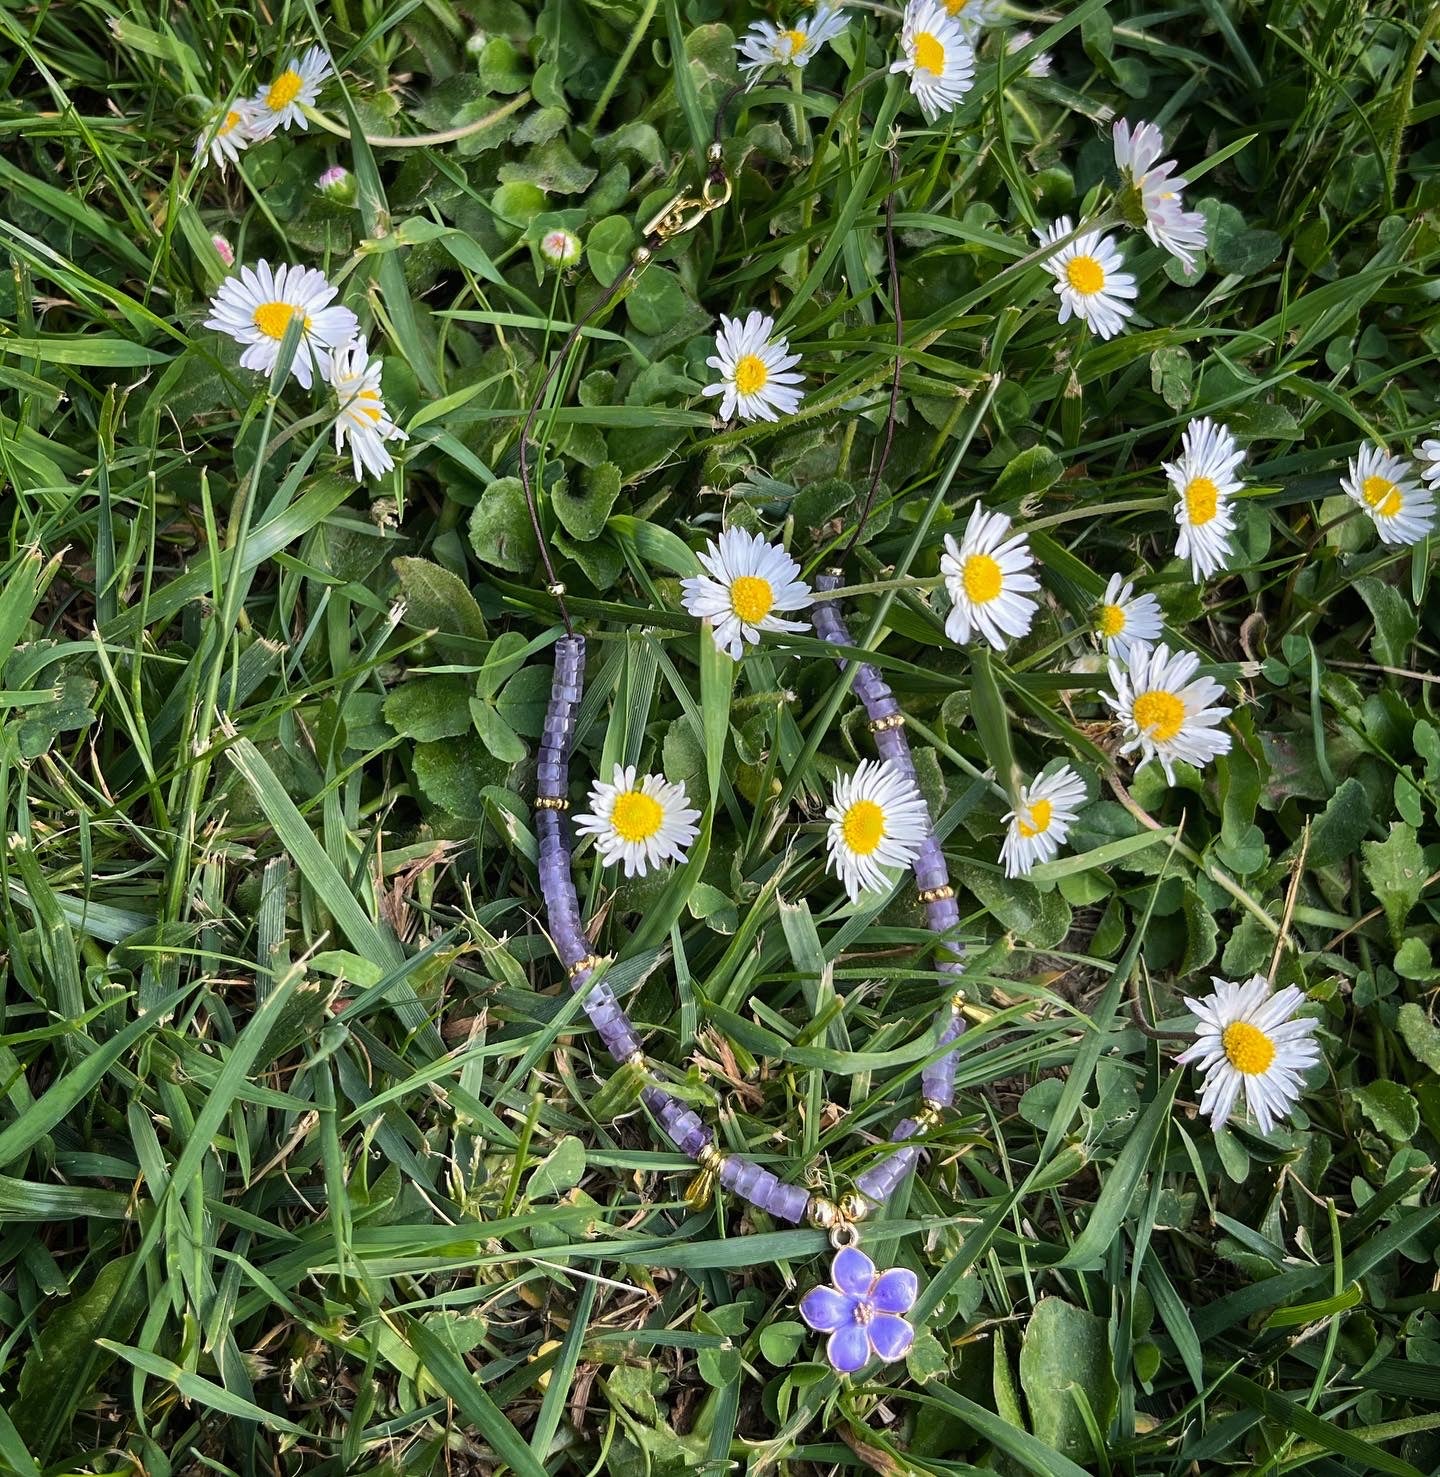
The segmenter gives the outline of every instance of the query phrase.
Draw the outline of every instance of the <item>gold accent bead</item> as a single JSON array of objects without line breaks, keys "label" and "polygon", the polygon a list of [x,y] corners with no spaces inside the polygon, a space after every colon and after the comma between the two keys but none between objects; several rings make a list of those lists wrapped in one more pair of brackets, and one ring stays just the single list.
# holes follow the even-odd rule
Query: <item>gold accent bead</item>
[{"label": "gold accent bead", "polygon": [[584,972],[598,967],[604,963],[604,958],[596,954],[587,954],[570,967],[568,971],[569,978],[573,980]]},{"label": "gold accent bead", "polygon": [[850,1222],[857,1222],[866,1218],[872,1208],[871,1203],[857,1192],[849,1191],[841,1198],[838,1208],[840,1216]]},{"label": "gold accent bead", "polygon": [[569,809],[570,803],[566,796],[537,795],[535,802],[535,809],[563,811]]},{"label": "gold accent bead", "polygon": [[567,592],[565,583],[557,581],[546,586],[547,592],[553,598],[558,599],[562,598]]},{"label": "gold accent bead", "polygon": [[919,899],[922,903],[929,904],[953,898],[955,894],[953,886],[946,884],[938,887],[920,890],[918,894]]},{"label": "gold accent bead", "polygon": [[719,141],[710,143],[707,150],[707,157],[710,162],[719,162],[723,157],[723,146]]},{"label": "gold accent bead", "polygon": [[920,1127],[927,1131],[939,1125],[943,1116],[943,1108],[937,1103],[927,1100],[922,1108],[916,1115],[915,1120]]},{"label": "gold accent bead", "polygon": [[653,253],[648,247],[641,245],[635,248],[632,254],[632,262],[638,268],[642,268],[649,263],[652,258]]},{"label": "gold accent bead", "polygon": [[963,1013],[969,1003],[963,992],[957,990],[950,998],[950,1004],[952,1011],[957,1014]]},{"label": "gold accent bead", "polygon": [[831,1200],[817,1196],[812,1196],[807,1209],[807,1218],[814,1229],[829,1230],[836,1225],[840,1217],[839,1209]]},{"label": "gold accent bead", "polygon": [[622,1065],[632,1067],[642,1072],[646,1067],[647,1063],[646,1054],[642,1048],[637,1048],[624,1059]]},{"label": "gold accent bead", "polygon": [[902,727],[906,720],[903,712],[896,712],[870,722],[869,727],[872,733],[877,733]]},{"label": "gold accent bead", "polygon": [[709,1173],[717,1175],[727,1158],[726,1154],[712,1141],[707,1141],[696,1157],[696,1162],[700,1169]]},{"label": "gold accent bead", "polygon": [[838,579],[843,579],[846,571],[841,567],[833,566],[824,570],[825,575]]}]

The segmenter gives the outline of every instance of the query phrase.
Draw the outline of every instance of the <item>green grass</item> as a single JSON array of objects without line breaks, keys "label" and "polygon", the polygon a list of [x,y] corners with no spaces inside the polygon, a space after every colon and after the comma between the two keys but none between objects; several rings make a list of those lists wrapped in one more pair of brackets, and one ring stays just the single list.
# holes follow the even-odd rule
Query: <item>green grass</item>
[{"label": "green grass", "polygon": [[[916,1093],[938,991],[913,890],[850,908],[824,870],[823,807],[836,771],[873,752],[862,716],[813,636],[771,641],[736,667],[712,653],[679,607],[677,582],[724,520],[767,529],[815,569],[847,540],[881,445],[894,351],[884,234],[893,147],[905,345],[895,452],[851,570],[851,625],[898,691],[974,942],[959,1098],[922,1170],[865,1234],[872,1251],[920,1272],[925,1329],[908,1364],[848,1385],[828,1374],[793,1309],[823,1268],[821,1234],[683,1198],[689,1170],[644,1118],[636,1072],[611,1072],[541,933],[528,805],[555,624],[516,480],[518,427],[546,365],[669,194],[693,186],[748,12],[702,0],[287,6],[20,5],[0,4],[0,788],[5,996],[0,1032],[0,1472],[153,1474],[771,1471],[1426,1474],[1440,1467],[1437,963],[1440,776],[1433,543],[1388,550],[1340,498],[1339,473],[1364,438],[1406,451],[1440,420],[1438,6],[1214,0],[1162,9],[1098,0],[1026,17],[1056,72],[997,88],[994,39],[955,124],[925,128],[888,65],[896,19],[866,10],[802,80],[761,85],[728,111],[733,202],[669,248],[592,328],[542,425],[548,529],[592,656],[575,779],[625,760],[664,770],[710,810],[690,864],[627,883],[581,859],[580,886],[659,1073],[739,1150],[843,1190]],[[260,381],[201,320],[223,273],[213,232],[238,254],[323,267],[385,357],[385,396],[411,437],[395,475],[357,489],[320,400]],[[1142,287],[1140,319],[1109,344],[1058,325],[1048,278],[1026,258],[1035,224],[1104,206],[1112,116],[1159,121],[1211,226],[1204,274],[1188,277],[1133,231],[1121,243]],[[1231,757],[1175,786],[1117,759],[1086,625],[1109,572],[1136,573],[1236,700]],[[1187,992],[1267,971],[1306,988],[1327,1053],[1292,1121],[1267,1139],[1242,1122],[1213,1135],[1174,1060]],[[978,497],[1017,516],[1044,567],[1046,602],[1031,637],[989,662],[944,640],[934,590],[942,541]],[[1225,419],[1249,450],[1235,566],[1198,591],[1179,562],[1161,464],[1193,415]],[[773,311],[804,356],[808,396],[794,421],[713,429],[704,386],[717,314]],[[225,178],[189,160],[210,106],[251,90],[299,47],[322,36],[341,68],[316,125],[249,151]],[[1010,755],[1026,775],[1068,756],[1092,797],[1063,857],[1026,884],[997,868]],[[587,241],[574,273],[542,274],[533,243],[559,223]],[[354,172],[354,205],[322,199],[312,181],[335,162]]]}]

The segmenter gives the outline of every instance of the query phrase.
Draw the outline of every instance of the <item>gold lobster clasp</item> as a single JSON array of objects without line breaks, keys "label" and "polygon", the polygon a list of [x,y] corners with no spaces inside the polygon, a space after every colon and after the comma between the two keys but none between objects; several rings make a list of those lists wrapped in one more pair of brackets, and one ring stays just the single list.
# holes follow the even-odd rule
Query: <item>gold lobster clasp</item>
[{"label": "gold lobster clasp", "polygon": [[708,151],[709,168],[699,195],[683,190],[663,206],[646,225],[643,233],[647,243],[652,240],[662,244],[700,224],[709,214],[727,204],[732,195],[732,184],[724,169],[720,146],[714,143]]}]

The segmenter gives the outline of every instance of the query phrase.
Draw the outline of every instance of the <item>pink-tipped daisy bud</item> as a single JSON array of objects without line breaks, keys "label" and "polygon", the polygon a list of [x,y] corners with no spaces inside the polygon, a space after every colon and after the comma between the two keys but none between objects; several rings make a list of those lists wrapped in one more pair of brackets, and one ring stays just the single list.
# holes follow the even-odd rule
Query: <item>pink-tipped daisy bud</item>
[{"label": "pink-tipped daisy bud", "polygon": [[211,244],[224,265],[228,268],[234,265],[235,257],[233,248],[229,242],[223,235],[216,234],[211,236]]},{"label": "pink-tipped daisy bud", "polygon": [[323,171],[315,180],[315,188],[328,199],[343,204],[350,204],[355,198],[355,187],[353,175],[343,166],[335,165]]},{"label": "pink-tipped daisy bud", "polygon": [[465,47],[466,52],[472,57],[477,58],[482,54],[491,39],[485,31],[476,31],[466,40]]},{"label": "pink-tipped daisy bud", "polygon": [[540,240],[539,247],[542,258],[552,267],[567,267],[577,262],[581,254],[581,243],[578,237],[572,233],[560,228],[556,228],[545,233]]}]

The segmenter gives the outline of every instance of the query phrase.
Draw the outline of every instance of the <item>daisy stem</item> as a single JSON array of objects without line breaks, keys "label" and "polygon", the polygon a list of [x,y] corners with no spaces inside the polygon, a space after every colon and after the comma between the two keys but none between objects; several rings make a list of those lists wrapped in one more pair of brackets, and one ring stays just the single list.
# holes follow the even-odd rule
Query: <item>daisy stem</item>
[{"label": "daisy stem", "polygon": [[930,577],[907,576],[902,578],[844,585],[829,591],[812,591],[812,598],[817,601],[849,598],[856,595],[878,593],[908,589],[927,591],[939,588],[944,582],[943,574]]},{"label": "daisy stem", "polygon": [[[382,136],[362,135],[364,141],[372,147],[387,148],[407,148],[432,147],[454,142],[477,133],[509,116],[531,100],[528,89],[484,116],[459,127],[428,133],[403,136]],[[305,107],[304,112],[307,117],[335,136],[348,140],[353,139],[349,130],[312,107]]]},{"label": "daisy stem", "polygon": [[[1129,511],[1159,511],[1166,508],[1168,501],[1164,496],[1130,499],[1107,504],[1105,509],[1106,517],[1113,513]],[[1080,508],[1076,507],[1027,524],[1027,532],[1032,532],[1082,518],[1095,518],[1095,508]]]}]

